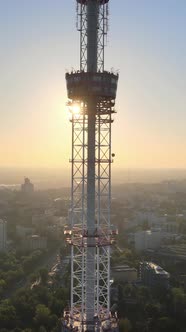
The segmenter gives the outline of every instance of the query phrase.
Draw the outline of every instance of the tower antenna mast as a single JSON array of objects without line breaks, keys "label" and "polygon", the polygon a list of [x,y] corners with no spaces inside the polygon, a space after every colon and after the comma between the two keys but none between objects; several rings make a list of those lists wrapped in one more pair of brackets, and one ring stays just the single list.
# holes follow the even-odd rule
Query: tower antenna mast
[{"label": "tower antenna mast", "polygon": [[73,71],[66,74],[68,105],[71,113],[72,133],[72,156],[71,160],[72,166],[71,203],[69,214],[69,224],[65,229],[66,238],[71,247],[71,289],[70,310],[64,312],[63,328],[67,330],[88,331],[110,331],[117,328],[116,322],[110,315],[110,247],[115,240],[116,231],[110,223],[111,193],[111,166],[113,154],[111,152],[111,127],[114,110],[118,79],[118,74],[104,70],[104,55],[108,26],[108,6],[109,0],[77,0],[77,28],[80,33],[80,67],[78,71]]}]

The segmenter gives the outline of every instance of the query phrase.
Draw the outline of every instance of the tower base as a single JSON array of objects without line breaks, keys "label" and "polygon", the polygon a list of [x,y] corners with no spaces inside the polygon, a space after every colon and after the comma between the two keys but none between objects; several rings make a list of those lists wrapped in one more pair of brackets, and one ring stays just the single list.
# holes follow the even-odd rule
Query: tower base
[{"label": "tower base", "polygon": [[[110,313],[109,317],[105,317],[103,316],[99,318],[95,316],[94,322],[81,322],[78,317],[74,318],[75,317],[71,317],[69,310],[65,310],[63,315],[62,322],[61,332],[119,332],[118,321],[117,313],[116,312],[112,314]],[[88,327],[91,326],[91,329]],[[71,323],[74,322],[74,324]]]}]

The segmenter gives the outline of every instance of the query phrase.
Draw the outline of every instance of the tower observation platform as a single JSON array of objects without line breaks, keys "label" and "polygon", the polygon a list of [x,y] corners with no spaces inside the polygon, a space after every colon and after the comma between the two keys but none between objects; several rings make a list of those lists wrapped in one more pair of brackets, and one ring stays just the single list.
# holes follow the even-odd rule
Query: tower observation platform
[{"label": "tower observation platform", "polygon": [[71,290],[70,305],[64,312],[62,323],[63,332],[75,331],[79,332],[86,331],[91,332],[118,331],[117,314],[110,311],[110,249],[115,240],[117,231],[110,221],[111,197],[111,165],[115,156],[111,149],[111,127],[115,110],[115,102],[118,80],[118,73],[105,70],[104,65],[105,50],[108,28],[109,0],[76,0],[77,28],[80,34],[80,66],[79,70],[66,73],[68,105],[71,116],[72,132],[72,148],[71,163],[72,167],[71,198],[71,203],[69,211],[69,221],[64,230],[67,242],[71,249]]},{"label": "tower observation platform", "polygon": [[106,72],[101,73],[101,72],[97,73],[83,72],[76,72],[69,74],[68,72],[66,75],[67,86],[67,90],[68,98],[74,100],[80,100],[84,98],[92,96],[95,98],[109,99],[114,100],[116,97],[118,75],[112,73]]}]

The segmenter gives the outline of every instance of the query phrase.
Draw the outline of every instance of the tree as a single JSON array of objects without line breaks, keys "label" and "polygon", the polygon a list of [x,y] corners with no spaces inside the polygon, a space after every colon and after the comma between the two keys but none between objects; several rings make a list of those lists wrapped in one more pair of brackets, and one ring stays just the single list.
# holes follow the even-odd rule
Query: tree
[{"label": "tree", "polygon": [[160,332],[172,332],[176,331],[176,328],[178,332],[179,331],[178,327],[177,329],[173,321],[168,317],[162,317],[157,320],[157,331]]},{"label": "tree", "polygon": [[44,268],[43,268],[39,270],[39,274],[41,279],[41,283],[44,285],[46,285],[46,284],[48,280],[48,270]]},{"label": "tree", "polygon": [[143,286],[139,288],[138,291],[138,297],[140,304],[144,305],[145,304],[151,300],[151,293],[148,287]]},{"label": "tree", "polygon": [[37,281],[39,277],[39,274],[35,272],[36,273],[32,273],[29,278],[30,282],[33,283]]},{"label": "tree", "polygon": [[60,316],[64,309],[66,304],[64,300],[63,299],[59,299],[54,297],[51,302],[49,306],[52,312],[58,316]]},{"label": "tree", "polygon": [[136,297],[136,288],[131,284],[126,284],[123,289],[124,296],[129,297]]},{"label": "tree", "polygon": [[172,290],[172,294],[174,306],[175,313],[177,313],[181,312],[184,308],[184,307],[186,304],[186,296],[183,289],[181,288],[173,288]]},{"label": "tree", "polygon": [[37,297],[37,303],[43,304],[47,306],[48,308],[48,304],[51,303],[52,299],[53,299],[53,295],[48,288],[40,284],[40,285],[37,286],[33,288],[33,295]]},{"label": "tree", "polygon": [[34,319],[35,322],[38,327],[43,325],[44,326],[48,326],[49,322],[50,314],[50,309],[44,305],[42,304],[38,304],[36,308],[36,313]]},{"label": "tree", "polygon": [[49,319],[49,323],[50,329],[56,326],[58,321],[58,317],[57,316],[53,314],[54,315],[51,315]]},{"label": "tree", "polygon": [[2,294],[6,286],[6,283],[4,279],[0,279],[0,296]]},{"label": "tree", "polygon": [[47,332],[47,331],[44,326],[40,326],[39,331],[40,332]]},{"label": "tree", "polygon": [[14,306],[10,304],[8,300],[6,300],[2,302],[0,306],[0,328],[14,328],[16,325],[16,311]]},{"label": "tree", "polygon": [[145,307],[145,312],[146,312],[148,317],[151,318],[157,318],[159,316],[160,312],[160,305],[158,303],[154,304],[152,303],[148,303]]},{"label": "tree", "polygon": [[121,319],[119,323],[119,331],[122,332],[127,332],[131,331],[132,326],[131,325],[130,320],[129,322],[128,318],[124,318],[126,319]]},{"label": "tree", "polygon": [[32,323],[35,312],[35,308],[38,302],[37,298],[35,297],[33,292],[29,289],[22,289],[18,291],[17,291],[13,297],[12,300],[12,304],[15,306],[17,315],[18,316],[20,321],[26,326],[24,327],[30,326],[28,325]]}]

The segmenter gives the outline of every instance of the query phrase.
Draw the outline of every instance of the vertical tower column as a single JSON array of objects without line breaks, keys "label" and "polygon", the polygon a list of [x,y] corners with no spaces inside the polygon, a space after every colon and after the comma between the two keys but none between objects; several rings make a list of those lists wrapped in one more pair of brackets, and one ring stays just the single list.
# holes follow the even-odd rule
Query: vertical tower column
[{"label": "vertical tower column", "polygon": [[[95,271],[95,245],[94,241],[95,227],[95,133],[96,111],[96,106],[97,102],[95,97],[93,98],[88,98],[87,103],[88,125],[88,149],[87,172],[87,230],[88,234],[87,243],[86,268],[86,299],[85,312],[87,324],[87,329],[91,331],[94,329],[94,321],[95,309],[94,305],[95,301],[95,288],[96,284],[95,279],[96,278]],[[97,72],[97,51],[98,45],[97,41],[98,35],[98,3],[94,0],[90,0],[87,4],[87,72]]]},{"label": "vertical tower column", "polygon": [[98,2],[95,0],[89,0],[87,4],[87,72],[97,72],[97,61],[98,53],[97,55],[98,45],[98,9]]}]

